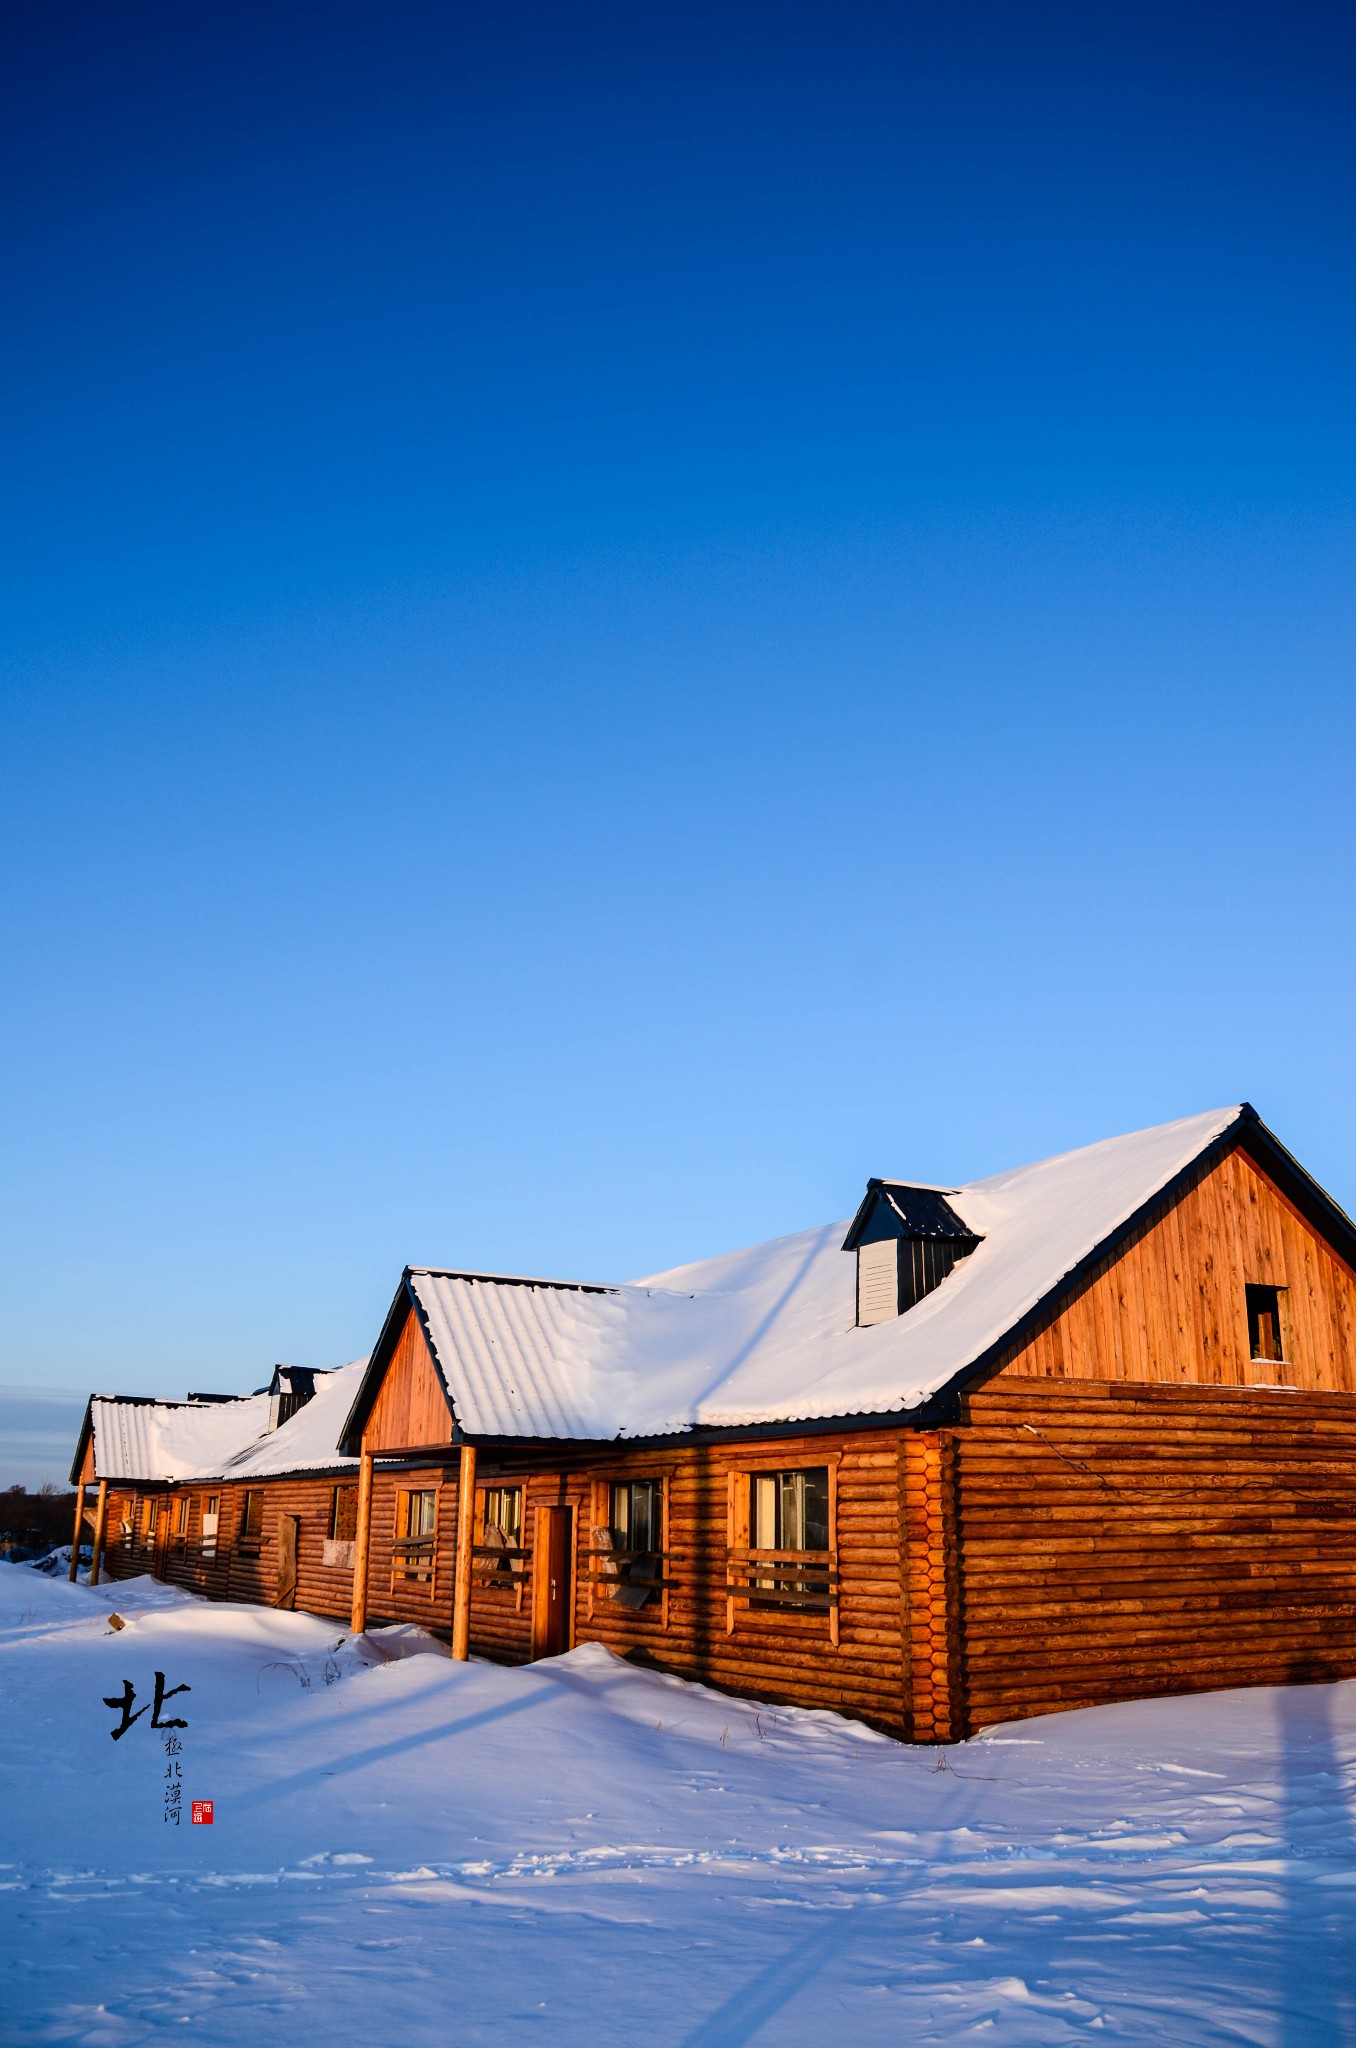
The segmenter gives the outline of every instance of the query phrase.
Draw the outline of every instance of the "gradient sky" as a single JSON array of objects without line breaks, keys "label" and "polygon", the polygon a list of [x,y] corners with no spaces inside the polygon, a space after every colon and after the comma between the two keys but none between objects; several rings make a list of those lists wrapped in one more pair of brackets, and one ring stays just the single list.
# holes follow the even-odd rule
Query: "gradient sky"
[{"label": "gradient sky", "polygon": [[368,1349],[405,1261],[621,1279],[850,1212],[869,1173],[948,1182],[1245,1096],[1344,1204],[1356,1207],[1353,999],[1353,101],[1356,16],[1335,6],[553,7],[11,8],[1,75],[0,517],[0,1382],[51,1390],[250,1389],[281,1359],[329,1366]]}]

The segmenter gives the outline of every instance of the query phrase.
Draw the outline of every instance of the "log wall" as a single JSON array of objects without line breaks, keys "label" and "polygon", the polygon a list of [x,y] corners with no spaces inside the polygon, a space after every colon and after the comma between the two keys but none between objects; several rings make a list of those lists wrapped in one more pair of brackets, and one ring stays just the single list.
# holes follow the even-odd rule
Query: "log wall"
[{"label": "log wall", "polygon": [[[525,1483],[525,1548],[534,1545],[538,1508],[563,1503],[575,1509],[574,1641],[602,1641],[619,1655],[640,1657],[736,1694],[836,1709],[900,1733],[907,1717],[901,1550],[901,1431],[874,1431],[729,1445],[690,1445],[658,1452],[564,1457],[551,1469],[481,1468],[484,1483]],[[739,1497],[752,1470],[828,1464],[835,1476],[837,1616],[736,1603],[731,1611],[727,1573],[732,1527],[732,1486]],[[628,1610],[609,1598],[607,1585],[590,1582],[595,1527],[606,1525],[611,1482],[648,1477],[663,1481],[666,1525],[664,1577],[672,1583],[640,1610]],[[530,1655],[531,1598],[513,1615],[514,1595],[477,1587],[472,1604],[472,1648],[511,1658]]]},{"label": "log wall", "polygon": [[[481,1461],[480,1484],[523,1486],[525,1550],[535,1546],[539,1508],[560,1503],[574,1508],[573,1642],[595,1641],[737,1694],[844,1711],[900,1734],[908,1726],[901,1565],[902,1432],[891,1431],[613,1456],[603,1461],[577,1450],[544,1470],[538,1457]],[[240,1536],[243,1487],[172,1489],[161,1498],[190,1497],[190,1527],[165,1551],[164,1578],[211,1597],[272,1604],[276,1591],[278,1519],[286,1513],[299,1516],[297,1607],[345,1622],[351,1603],[351,1573],[321,1567],[334,1480],[309,1477],[261,1481],[265,1502],[261,1542],[246,1552]],[[837,1615],[730,1605],[727,1574],[732,1501],[753,1468],[829,1464],[835,1474]],[[377,1467],[374,1473],[368,1596],[369,1624],[415,1620],[446,1636],[451,1628],[458,1492],[456,1466]],[[666,1587],[641,1610],[626,1610],[591,1580],[595,1528],[606,1521],[612,1481],[656,1477],[664,1483]],[[532,1656],[532,1579],[499,1586],[483,1570],[472,1587],[471,1652],[510,1663]],[[435,1572],[428,1586],[403,1584],[393,1575],[398,1494],[421,1486],[437,1489]],[[114,1577],[153,1569],[154,1545],[109,1546],[109,1568]],[[217,1557],[205,1560],[201,1551],[201,1503],[210,1490],[221,1496]]]},{"label": "log wall", "polygon": [[[745,1696],[837,1709],[923,1741],[948,1741],[998,1721],[1113,1700],[1356,1672],[1356,1396],[1066,1380],[1056,1386],[1000,1375],[969,1398],[966,1426],[946,1432],[885,1431],[748,1446],[700,1446],[543,1468],[524,1459],[481,1465],[483,1483],[523,1485],[525,1549],[532,1551],[540,1508],[563,1503],[575,1509],[573,1636]],[[826,1615],[728,1606],[727,1567],[731,1492],[755,1464],[833,1461],[840,1600],[836,1644]],[[240,1544],[243,1488],[222,1488],[217,1558],[201,1556],[201,1489],[191,1489],[189,1531],[165,1550],[164,1577],[208,1596],[273,1604],[279,1516],[299,1516],[297,1606],[347,1625],[352,1573],[322,1565],[334,1478],[264,1481],[265,1512],[257,1554]],[[430,1465],[374,1473],[369,1620],[419,1622],[446,1636],[451,1630],[458,1488],[455,1468]],[[639,1611],[626,1611],[590,1580],[593,1534],[614,1478],[662,1478],[666,1499],[665,1592]],[[472,1589],[471,1651],[515,1663],[532,1656],[532,1581],[487,1585],[482,1574]],[[438,1492],[434,1579],[425,1587],[392,1578],[398,1491],[427,1485]],[[154,1546],[141,1542],[140,1499],[111,1492],[106,1568],[111,1578],[153,1568]]]},{"label": "log wall", "polygon": [[962,1662],[956,1734],[1008,1718],[1129,1698],[1356,1674],[1356,1397],[1067,1380],[1057,1387],[1001,1376],[970,1400],[967,1427],[954,1433],[953,1517]]}]

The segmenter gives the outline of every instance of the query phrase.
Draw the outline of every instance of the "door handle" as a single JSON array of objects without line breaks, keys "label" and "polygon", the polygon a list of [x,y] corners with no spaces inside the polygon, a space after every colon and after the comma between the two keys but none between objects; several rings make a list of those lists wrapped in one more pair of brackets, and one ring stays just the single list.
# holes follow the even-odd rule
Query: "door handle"
[{"label": "door handle", "polygon": [[555,1578],[551,1578],[550,1583],[550,1597],[553,1602],[557,1597],[557,1582]]}]

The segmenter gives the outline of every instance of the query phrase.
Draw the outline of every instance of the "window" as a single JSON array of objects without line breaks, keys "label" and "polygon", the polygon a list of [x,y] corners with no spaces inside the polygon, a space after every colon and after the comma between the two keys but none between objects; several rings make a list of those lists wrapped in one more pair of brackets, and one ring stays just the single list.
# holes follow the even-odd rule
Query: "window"
[{"label": "window", "polygon": [[432,1590],[435,1569],[436,1489],[399,1490],[397,1497],[396,1537],[393,1548],[393,1585],[418,1584]]},{"label": "window", "polygon": [[521,1551],[522,1521],[522,1488],[517,1486],[491,1486],[482,1490],[481,1539],[476,1552],[476,1579],[478,1584],[507,1592],[513,1590],[524,1575]]},{"label": "window", "polygon": [[331,1541],[339,1543],[353,1543],[356,1539],[358,1500],[358,1487],[354,1485],[340,1485],[333,1489],[329,1535]]},{"label": "window", "polygon": [[[823,1463],[784,1467],[753,1460],[728,1467],[727,1635],[736,1633],[742,1615],[764,1627],[803,1623],[809,1640],[819,1639],[826,1620],[830,1646],[839,1644],[839,1579],[836,1525],[838,1510],[839,1453],[830,1451]],[[774,1623],[768,1610],[786,1610]]]},{"label": "window", "polygon": [[825,1551],[829,1548],[828,1467],[816,1467],[751,1475],[750,1542],[754,1549],[797,1551]]},{"label": "window", "polygon": [[158,1503],[156,1496],[148,1496],[143,1499],[142,1508],[141,1534],[143,1544],[151,1544],[154,1538]]},{"label": "window", "polygon": [[667,1579],[664,1572],[664,1503],[663,1480],[653,1478],[595,1484],[590,1577],[590,1599],[601,1597],[632,1612],[642,1610],[655,1594],[663,1594],[657,1610],[667,1626]]},{"label": "window", "polygon": [[656,1479],[614,1483],[610,1487],[610,1525],[616,1550],[633,1554],[658,1553],[662,1547],[662,1482]]},{"label": "window", "polygon": [[499,1593],[513,1593],[522,1607],[522,1588],[526,1582],[526,1553],[522,1547],[522,1487],[480,1487],[479,1492],[479,1540],[471,1553],[474,1582]]},{"label": "window", "polygon": [[358,1499],[358,1488],[353,1485],[339,1485],[333,1489],[327,1535],[322,1545],[322,1566],[328,1569],[354,1570],[356,1561],[356,1542]]},{"label": "window", "polygon": [[522,1519],[522,1488],[505,1486],[485,1488],[483,1496],[484,1504],[483,1526],[489,1541],[491,1531],[497,1532],[509,1546],[517,1546],[521,1537]]},{"label": "window", "polygon": [[262,1540],[263,1526],[263,1494],[259,1489],[245,1492],[240,1531],[240,1547],[246,1554],[257,1555]]},{"label": "window", "polygon": [[1273,1286],[1248,1284],[1245,1289],[1249,1331],[1250,1356],[1254,1362],[1285,1362],[1282,1315],[1282,1296],[1286,1290]]},{"label": "window", "polygon": [[201,1554],[206,1559],[214,1558],[216,1554],[219,1517],[219,1495],[208,1495],[206,1499],[201,1522]]},{"label": "window", "polygon": [[190,1508],[190,1496],[182,1495],[177,1498],[175,1506],[175,1515],[173,1530],[176,1541],[186,1538],[189,1526]]},{"label": "window", "polygon": [[829,1474],[827,1466],[753,1473],[749,1481],[749,1540],[752,1564],[773,1563],[788,1569],[751,1573],[750,1586],[758,1604],[819,1606],[830,1592],[830,1579],[815,1566],[810,1553],[828,1553],[830,1546]]}]

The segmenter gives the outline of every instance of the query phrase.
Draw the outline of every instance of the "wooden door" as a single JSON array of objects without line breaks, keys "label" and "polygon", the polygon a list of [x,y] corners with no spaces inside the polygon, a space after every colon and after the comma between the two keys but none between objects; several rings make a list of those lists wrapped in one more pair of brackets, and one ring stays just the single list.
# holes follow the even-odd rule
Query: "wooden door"
[{"label": "wooden door", "polygon": [[300,1521],[298,1516],[284,1514],[279,1517],[277,1560],[277,1573],[275,1603],[279,1608],[295,1608],[297,1589],[297,1557]]},{"label": "wooden door", "polygon": [[570,1649],[572,1613],[573,1510],[562,1505],[537,1509],[534,1572],[533,1657],[550,1657]]},{"label": "wooden door", "polygon": [[165,1579],[171,1516],[170,1498],[162,1495],[157,1502],[156,1517],[154,1529],[153,1576],[158,1580]]}]

